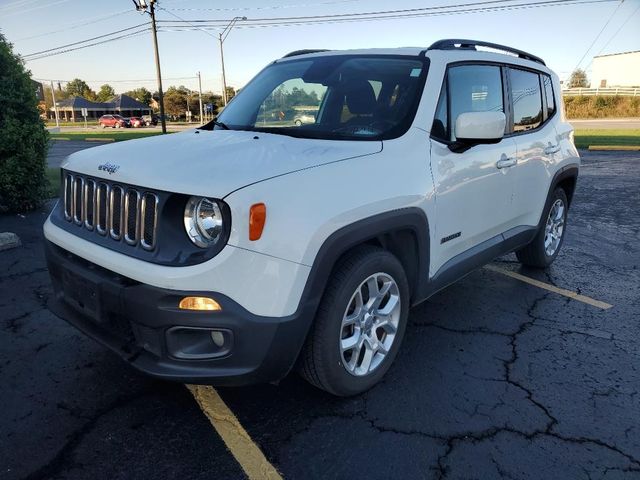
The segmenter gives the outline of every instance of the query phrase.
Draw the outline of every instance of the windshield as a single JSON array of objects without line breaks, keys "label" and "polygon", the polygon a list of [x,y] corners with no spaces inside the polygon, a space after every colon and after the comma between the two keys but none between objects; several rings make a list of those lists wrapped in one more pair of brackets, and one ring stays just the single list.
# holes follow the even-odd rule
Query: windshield
[{"label": "windshield", "polygon": [[279,62],[270,65],[257,75],[228,105],[219,116],[215,128],[258,131],[310,138],[362,140],[375,140],[395,138],[403,134],[409,127],[415,115],[426,76],[426,63],[422,58],[397,56],[361,56],[337,55]]}]

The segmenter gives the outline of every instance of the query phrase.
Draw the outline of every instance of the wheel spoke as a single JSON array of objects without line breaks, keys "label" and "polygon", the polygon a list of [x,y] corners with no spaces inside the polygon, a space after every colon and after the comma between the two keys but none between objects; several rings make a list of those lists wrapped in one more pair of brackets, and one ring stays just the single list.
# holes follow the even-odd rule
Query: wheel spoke
[{"label": "wheel spoke", "polygon": [[352,350],[357,347],[360,342],[361,344],[361,332],[359,328],[356,328],[353,335],[350,336],[341,340],[341,348],[343,352],[348,352],[346,351]]},{"label": "wheel spoke", "polygon": [[366,282],[368,289],[369,296],[367,304],[368,303],[369,304],[377,297],[379,293],[379,289],[377,281],[377,279],[375,276],[371,276]]},{"label": "wheel spoke", "polygon": [[398,295],[391,295],[385,306],[381,309],[376,311],[376,315],[383,316],[387,316],[393,314],[397,308],[399,308],[400,304],[400,300]]},{"label": "wheel spoke", "polygon": [[369,372],[373,358],[374,354],[373,349],[366,341],[363,346],[365,350],[361,363],[358,369],[361,373],[361,374],[365,374]]}]

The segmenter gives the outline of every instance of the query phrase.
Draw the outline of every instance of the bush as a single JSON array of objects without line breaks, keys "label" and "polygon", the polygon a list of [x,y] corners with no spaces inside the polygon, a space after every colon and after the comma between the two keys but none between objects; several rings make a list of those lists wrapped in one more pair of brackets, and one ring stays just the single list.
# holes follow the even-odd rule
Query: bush
[{"label": "bush", "polygon": [[574,119],[610,118],[636,117],[640,116],[640,97],[606,96],[567,96],[563,98],[564,101],[567,118]]},{"label": "bush", "polygon": [[39,116],[38,103],[30,75],[19,56],[13,53],[11,44],[0,33],[0,211],[24,211],[39,207],[46,196],[47,182],[45,177],[46,157],[48,145],[48,134]]}]

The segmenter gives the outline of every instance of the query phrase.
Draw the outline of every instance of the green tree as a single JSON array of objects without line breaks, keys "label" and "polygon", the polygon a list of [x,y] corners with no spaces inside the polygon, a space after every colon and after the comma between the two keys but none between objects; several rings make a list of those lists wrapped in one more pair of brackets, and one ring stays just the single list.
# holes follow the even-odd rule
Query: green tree
[{"label": "green tree", "polygon": [[227,97],[227,101],[230,101],[236,94],[235,88],[231,86],[227,86],[226,89]]},{"label": "green tree", "polygon": [[0,206],[1,210],[24,211],[35,208],[41,204],[45,195],[47,184],[45,175],[46,157],[48,145],[48,134],[39,115],[38,104],[30,77],[30,72],[26,70],[23,61],[13,51],[12,45],[0,33]]},{"label": "green tree", "polygon": [[77,96],[82,97],[89,100],[93,100],[96,98],[96,94],[90,88],[86,82],[80,79],[76,78],[68,83],[66,86],[65,92],[68,97]]},{"label": "green tree", "polygon": [[187,108],[187,93],[183,87],[177,88],[172,86],[167,89],[164,95],[165,114],[178,117],[184,114]]},{"label": "green tree", "polygon": [[152,97],[152,95],[150,91],[143,87],[125,92],[124,94],[137,100],[138,101],[147,105],[150,105]]},{"label": "green tree", "polygon": [[106,84],[102,85],[99,91],[96,96],[97,101],[100,102],[106,102],[115,96],[115,92],[112,86],[108,85],[109,84]]},{"label": "green tree", "polygon": [[589,84],[586,73],[584,70],[578,68],[572,72],[569,78],[568,83],[569,88],[588,88]]}]

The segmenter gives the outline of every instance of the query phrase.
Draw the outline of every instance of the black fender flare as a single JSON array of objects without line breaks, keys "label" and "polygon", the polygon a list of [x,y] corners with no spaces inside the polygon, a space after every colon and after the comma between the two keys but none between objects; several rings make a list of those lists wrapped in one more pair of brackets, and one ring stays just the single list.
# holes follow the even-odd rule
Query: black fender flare
[{"label": "black fender flare", "polygon": [[422,291],[424,282],[428,281],[430,243],[429,230],[429,224],[425,213],[422,209],[415,207],[408,207],[377,214],[357,221],[341,228],[332,233],[322,244],[314,260],[297,309],[294,315],[299,316],[302,324],[300,327],[305,339],[314,319],[328,281],[336,264],[345,253],[357,246],[402,231],[410,231],[415,240],[417,259],[412,259],[417,266],[415,283],[413,290],[414,294]]}]

